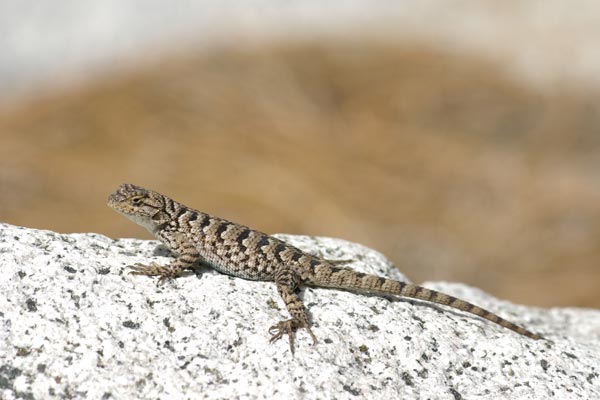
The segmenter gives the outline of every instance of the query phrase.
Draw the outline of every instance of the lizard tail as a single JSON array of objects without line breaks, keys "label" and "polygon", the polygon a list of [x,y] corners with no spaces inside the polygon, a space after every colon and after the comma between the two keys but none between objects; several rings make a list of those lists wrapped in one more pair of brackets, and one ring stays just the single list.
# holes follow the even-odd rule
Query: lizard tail
[{"label": "lizard tail", "polygon": [[334,288],[352,291],[358,291],[376,294],[394,295],[418,299],[443,305],[473,314],[532,339],[543,339],[543,337],[500,317],[493,313],[480,307],[455,297],[416,285],[341,268],[334,267],[329,265],[322,264],[315,267],[315,275],[304,284],[313,286]]}]

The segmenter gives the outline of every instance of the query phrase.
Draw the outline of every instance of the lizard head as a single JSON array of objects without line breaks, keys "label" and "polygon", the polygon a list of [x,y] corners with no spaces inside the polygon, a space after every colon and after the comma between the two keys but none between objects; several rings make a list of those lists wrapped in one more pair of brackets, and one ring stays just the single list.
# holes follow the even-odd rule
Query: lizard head
[{"label": "lizard head", "polygon": [[169,221],[169,215],[164,211],[165,203],[165,197],[159,193],[130,184],[122,184],[116,191],[109,196],[108,201],[108,206],[123,215],[152,232],[156,231],[159,227]]}]

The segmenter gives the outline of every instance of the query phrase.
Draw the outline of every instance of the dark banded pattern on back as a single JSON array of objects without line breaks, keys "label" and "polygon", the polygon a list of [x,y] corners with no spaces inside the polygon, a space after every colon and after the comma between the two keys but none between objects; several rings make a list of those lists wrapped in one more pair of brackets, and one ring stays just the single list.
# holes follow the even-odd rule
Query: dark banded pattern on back
[{"label": "dark banded pattern on back", "polygon": [[245,239],[246,239],[249,237],[252,231],[248,228],[246,228],[242,230],[242,231],[238,236],[236,239],[236,242],[241,246],[247,247],[243,243]]}]

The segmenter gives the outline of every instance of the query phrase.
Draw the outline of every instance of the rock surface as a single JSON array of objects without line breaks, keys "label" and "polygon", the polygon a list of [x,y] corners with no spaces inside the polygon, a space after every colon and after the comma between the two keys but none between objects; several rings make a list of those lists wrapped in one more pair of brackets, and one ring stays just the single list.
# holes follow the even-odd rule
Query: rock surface
[{"label": "rock surface", "polygon": [[[553,341],[532,341],[480,319],[444,308],[410,300],[395,300],[324,289],[304,289],[302,295],[310,311],[319,343],[314,347],[305,331],[297,335],[296,353],[292,357],[286,340],[269,345],[267,328],[287,315],[273,284],[235,279],[203,268],[158,288],[151,278],[127,275],[124,266],[138,262],[166,263],[170,255],[155,242],[130,239],[113,240],[98,234],[61,234],[0,224],[0,399],[74,398],[79,399],[167,398],[172,399],[301,398],[546,399],[600,398],[600,311],[580,309],[537,309],[503,302],[476,289],[458,284],[427,282],[423,285],[474,302],[548,337]],[[334,239],[278,235],[302,249],[334,259],[353,259],[353,269],[404,279],[382,255],[365,247]]]}]

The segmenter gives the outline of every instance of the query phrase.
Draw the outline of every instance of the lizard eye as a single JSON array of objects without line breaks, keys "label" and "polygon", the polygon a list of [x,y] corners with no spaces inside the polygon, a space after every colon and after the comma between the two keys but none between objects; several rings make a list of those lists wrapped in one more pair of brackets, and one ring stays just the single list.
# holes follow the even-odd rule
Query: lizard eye
[{"label": "lizard eye", "polygon": [[133,200],[131,200],[133,204],[137,206],[142,204],[142,198],[141,196],[137,196],[133,198],[131,199]]}]

